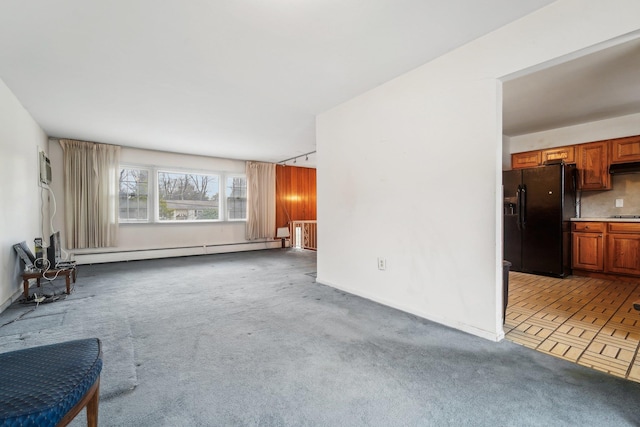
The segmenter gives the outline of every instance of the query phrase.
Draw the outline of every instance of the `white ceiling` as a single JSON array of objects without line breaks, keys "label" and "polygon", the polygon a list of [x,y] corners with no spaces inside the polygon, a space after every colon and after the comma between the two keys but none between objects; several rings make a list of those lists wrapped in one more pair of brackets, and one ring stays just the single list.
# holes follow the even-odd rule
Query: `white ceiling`
[{"label": "white ceiling", "polygon": [[158,2],[153,0],[103,1],[69,0],[0,0],[0,77],[49,136],[71,138],[159,150],[275,162],[315,150],[315,115],[552,2],[548,0],[251,0],[173,0]]},{"label": "white ceiling", "polygon": [[640,38],[636,38],[580,56],[574,59],[503,82],[503,131],[505,135],[514,136],[636,113],[640,113]]},{"label": "white ceiling", "polygon": [[[95,2],[79,0],[0,0],[0,76],[49,136],[74,138],[144,148],[222,157],[276,162],[315,151],[315,115],[547,4],[553,0],[485,0],[338,0],[170,1],[159,3],[152,0]],[[640,38],[503,82],[503,133],[512,136],[640,112]],[[299,165],[316,166],[313,153],[308,160]]]}]

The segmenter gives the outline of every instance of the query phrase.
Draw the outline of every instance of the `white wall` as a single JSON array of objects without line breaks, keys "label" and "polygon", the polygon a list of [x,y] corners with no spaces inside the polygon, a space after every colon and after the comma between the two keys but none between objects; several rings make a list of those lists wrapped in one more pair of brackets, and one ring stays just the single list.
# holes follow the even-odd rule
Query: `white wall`
[{"label": "white wall", "polygon": [[[501,77],[639,29],[640,1],[560,0],[551,5],[318,116],[317,122],[318,176],[318,219],[322,229],[318,252],[318,281],[496,341],[503,337],[501,313],[502,249],[500,204],[502,159]],[[376,260],[379,256],[387,258],[387,271],[378,271]]]},{"label": "white wall", "polygon": [[511,169],[511,141],[509,137],[503,134],[502,139],[502,169],[507,170]]},{"label": "white wall", "polygon": [[640,114],[633,114],[624,116],[545,131],[515,136],[509,138],[509,154],[513,153],[571,145],[603,140],[636,135],[640,135]]},{"label": "white wall", "polygon": [[[117,247],[108,248],[73,250],[70,256],[80,264],[119,261],[242,251],[280,247],[280,241],[265,241],[250,242],[245,239],[245,221],[223,221],[223,222],[163,224],[156,223],[138,224],[120,224]],[[154,166],[201,171],[210,171],[230,173],[245,173],[245,161],[164,152],[121,147],[121,163],[125,164],[145,166]],[[52,186],[57,202],[57,213],[54,220],[54,227],[60,231],[64,242],[63,171],[62,173],[63,157],[62,149],[58,141],[51,139],[50,144],[50,154],[53,172]]]},{"label": "white wall", "polygon": [[[41,193],[39,185],[39,166],[38,155],[39,151],[47,152],[47,136],[4,83],[0,80],[0,245],[0,311],[4,310],[13,300],[20,296],[22,282],[19,276],[21,269],[12,245],[25,240],[33,252],[34,248],[33,239],[42,235],[41,206]],[[45,196],[44,209],[46,218],[48,206]]]}]

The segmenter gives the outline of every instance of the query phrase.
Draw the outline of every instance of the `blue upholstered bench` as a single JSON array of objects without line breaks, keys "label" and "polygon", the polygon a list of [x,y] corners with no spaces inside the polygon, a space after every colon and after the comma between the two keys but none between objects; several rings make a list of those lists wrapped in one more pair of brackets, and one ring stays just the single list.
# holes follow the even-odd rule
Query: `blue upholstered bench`
[{"label": "blue upholstered bench", "polygon": [[97,426],[100,375],[102,367],[102,358],[101,343],[98,338],[78,340],[8,352],[0,354],[0,426],[66,426],[86,405],[87,411],[87,425]]}]

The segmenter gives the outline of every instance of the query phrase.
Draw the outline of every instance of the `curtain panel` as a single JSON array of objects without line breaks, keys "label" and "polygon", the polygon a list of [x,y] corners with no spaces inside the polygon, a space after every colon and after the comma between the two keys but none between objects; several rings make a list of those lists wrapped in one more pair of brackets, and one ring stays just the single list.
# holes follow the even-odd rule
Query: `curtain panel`
[{"label": "curtain panel", "polygon": [[275,172],[276,165],[271,163],[251,162],[246,162],[247,191],[247,211],[246,234],[247,240],[265,239],[263,238],[273,239],[275,235],[275,217],[276,215],[275,204],[276,195]]},{"label": "curtain panel", "polygon": [[64,139],[59,139],[60,144],[63,148],[65,227],[66,244],[69,249],[80,248],[95,248],[115,246],[117,241],[118,221],[118,206],[119,168],[120,146]]}]

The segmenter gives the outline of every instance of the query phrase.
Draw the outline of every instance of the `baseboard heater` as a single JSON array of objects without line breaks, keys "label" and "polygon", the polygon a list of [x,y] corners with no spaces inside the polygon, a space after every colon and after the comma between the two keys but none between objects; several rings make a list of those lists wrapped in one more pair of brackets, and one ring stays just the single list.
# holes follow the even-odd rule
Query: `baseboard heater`
[{"label": "baseboard heater", "polygon": [[103,250],[105,251],[79,252],[72,253],[72,258],[79,264],[89,264],[128,261],[163,258],[236,252],[280,248],[281,244],[279,240],[263,240],[265,241],[246,242],[196,246],[165,248],[134,249],[114,251]]}]

